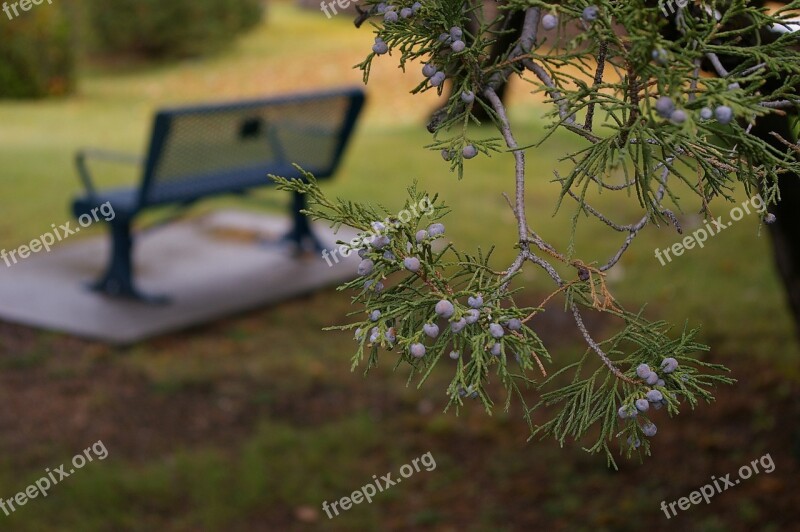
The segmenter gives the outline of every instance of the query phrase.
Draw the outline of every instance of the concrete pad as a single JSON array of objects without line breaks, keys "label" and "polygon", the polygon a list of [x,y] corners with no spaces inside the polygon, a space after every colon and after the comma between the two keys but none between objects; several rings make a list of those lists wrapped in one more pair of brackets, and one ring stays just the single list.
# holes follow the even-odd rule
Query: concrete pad
[{"label": "concrete pad", "polygon": [[[317,253],[294,257],[290,246],[277,244],[277,239],[289,229],[289,219],[281,217],[227,210],[169,225],[137,237],[135,253],[135,278],[139,288],[146,294],[169,296],[170,304],[154,305],[111,298],[90,291],[84,287],[102,273],[109,253],[109,239],[105,235],[65,242],[48,253],[36,254],[8,268],[0,262],[0,319],[120,345],[125,345],[262,306],[352,279],[359,259],[356,253],[331,266]],[[336,239],[348,241],[357,234],[353,229],[342,228],[336,236],[325,224],[314,224],[315,233],[327,249],[334,249]],[[264,245],[263,239],[275,241],[275,245]]]}]

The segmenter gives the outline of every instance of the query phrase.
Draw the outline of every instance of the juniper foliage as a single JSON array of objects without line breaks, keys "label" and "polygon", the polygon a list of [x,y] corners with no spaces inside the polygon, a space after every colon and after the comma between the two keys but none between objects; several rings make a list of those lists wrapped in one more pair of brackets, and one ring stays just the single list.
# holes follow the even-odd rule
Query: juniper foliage
[{"label": "juniper foliage", "polygon": [[[733,201],[732,192],[738,182],[749,195],[760,193],[769,205],[779,200],[778,179],[783,173],[800,171],[797,139],[781,139],[781,150],[750,134],[755,120],[767,114],[797,114],[800,59],[797,34],[769,32],[800,7],[800,0],[771,11],[743,0],[695,2],[668,12],[654,2],[598,0],[595,21],[580,18],[588,1],[557,4],[536,0],[510,0],[491,16],[482,4],[455,0],[428,0],[411,17],[383,23],[376,1],[360,11],[356,26],[369,20],[375,37],[388,45],[389,53],[379,60],[395,59],[403,69],[411,65],[420,81],[412,92],[444,91],[415,70],[420,63],[433,64],[455,88],[429,126],[433,139],[428,149],[441,151],[460,180],[465,174],[464,146],[474,145],[481,154],[500,153],[515,157],[514,198],[507,198],[516,218],[518,257],[502,271],[492,267],[491,252],[470,254],[449,243],[439,247],[440,234],[417,242],[416,232],[447,215],[447,207],[414,186],[408,189],[407,207],[427,198],[436,207],[403,223],[382,207],[326,198],[310,173],[302,180],[275,178],[280,188],[306,194],[311,217],[369,232],[374,221],[387,219],[385,247],[378,249],[365,243],[349,244],[376,264],[371,273],[340,288],[353,291],[353,323],[339,328],[357,331],[353,368],[365,363],[367,370],[387,356],[421,386],[447,352],[461,352],[447,393],[452,407],[461,407],[465,398],[474,397],[491,413],[496,404],[487,384],[495,378],[505,389],[504,409],[517,399],[533,436],[551,436],[560,442],[589,440],[588,452],[603,452],[614,467],[614,441],[623,455],[651,452],[643,430],[655,410],[620,417],[650,390],[659,389],[668,415],[677,415],[681,407],[712,400],[715,385],[732,383],[724,368],[697,357],[709,348],[695,341],[697,330],[647,320],[641,311],[626,311],[609,291],[605,278],[646,225],[667,223],[682,231],[667,203],[680,208],[679,198],[688,191],[702,199],[703,215],[711,217],[711,202]],[[561,248],[543,240],[527,222],[525,203],[525,150],[535,149],[560,127],[580,136],[581,146],[562,158],[573,163],[567,175],[553,174],[561,193],[557,208],[574,208],[570,240]],[[515,76],[549,98],[551,123],[540,139],[518,142],[497,88]],[[558,297],[588,346],[582,360],[548,373],[553,361],[534,328],[545,303]],[[620,245],[605,263],[578,259],[573,241],[576,225],[585,217],[595,217],[620,236]],[[515,302],[521,268],[529,266],[543,270],[554,283],[554,292],[535,308],[520,308]],[[619,223],[591,206],[585,198],[592,189],[638,204],[642,217],[634,223]],[[589,310],[610,314],[619,324],[618,333],[597,341],[587,329],[582,315]],[[456,333],[449,325],[469,315],[468,298],[481,294],[484,300],[479,319]],[[522,15],[522,27],[509,49],[499,56],[488,53],[498,41],[515,30],[509,20]],[[736,117],[730,124],[700,117],[701,109],[728,106]],[[471,137],[479,116],[488,116],[498,134],[489,140]],[[681,115],[663,116],[655,110],[656,98],[668,95]],[[635,373],[641,363],[655,369],[661,381],[649,385]],[[456,312],[447,321],[435,315],[435,305],[443,299],[453,303]],[[453,52],[450,29],[463,28],[467,48]],[[439,321],[443,333],[432,341],[423,335],[422,324]],[[547,13],[558,16],[558,28],[545,33],[539,21]],[[417,256],[422,267],[414,273],[403,268],[403,258]],[[671,356],[679,362],[675,372],[660,371],[662,360]],[[358,65],[368,83],[374,52]],[[409,353],[411,344],[425,343],[426,354],[418,358]],[[502,338],[492,334],[491,324],[504,325]],[[523,322],[517,331],[507,327],[513,317]],[[411,7],[411,0],[399,0],[393,8]],[[378,323],[368,319],[374,309],[382,313]],[[540,399],[532,406],[527,403],[533,393]],[[461,99],[462,91],[479,97]]]}]

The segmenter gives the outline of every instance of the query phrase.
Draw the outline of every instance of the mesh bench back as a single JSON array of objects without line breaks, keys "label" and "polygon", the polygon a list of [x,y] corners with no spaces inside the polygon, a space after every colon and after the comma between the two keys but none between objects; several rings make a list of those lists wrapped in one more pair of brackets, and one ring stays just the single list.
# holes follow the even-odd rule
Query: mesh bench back
[{"label": "mesh bench back", "polygon": [[211,195],[241,191],[270,184],[267,174],[271,173],[288,177],[299,177],[299,172],[291,166],[293,162],[322,179],[331,176],[336,168],[364,101],[364,93],[358,89],[338,91],[219,105],[210,105],[161,111],[157,114],[145,172],[141,204],[148,205],[189,201]]}]

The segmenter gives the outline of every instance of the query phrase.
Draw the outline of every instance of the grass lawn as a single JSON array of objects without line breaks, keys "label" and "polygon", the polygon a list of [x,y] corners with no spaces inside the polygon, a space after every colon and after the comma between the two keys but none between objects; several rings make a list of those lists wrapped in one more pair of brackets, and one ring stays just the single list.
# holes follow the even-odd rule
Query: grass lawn
[{"label": "grass lawn", "polygon": [[[444,363],[424,387],[406,386],[405,372],[385,364],[367,378],[348,370],[353,342],[345,335],[320,332],[323,326],[345,322],[349,298],[332,290],[121,350],[0,322],[0,498],[7,499],[100,438],[110,453],[56,486],[46,500],[33,500],[0,523],[10,530],[414,530],[630,530],[687,527],[692,530],[788,530],[797,505],[798,441],[798,347],[772,262],[769,240],[753,214],[662,268],[653,253],[682,239],[669,227],[649,227],[641,234],[610,281],[617,297],[632,310],[648,302],[647,316],[703,326],[702,338],[713,346],[709,359],[729,365],[740,384],[720,392],[717,403],[662,423],[646,464],[624,461],[619,472],[608,470],[602,457],[589,456],[573,443],[563,449],[550,440],[529,442],[518,408],[487,417],[476,404],[460,413],[443,413],[448,372]],[[329,20],[318,11],[298,11],[288,3],[271,3],[266,22],[227,51],[211,58],[154,66],[84,66],[78,94],[65,99],[42,102],[0,102],[0,194],[4,215],[0,223],[0,247],[14,248],[69,218],[68,201],[79,189],[71,158],[76,149],[87,145],[141,153],[154,110],[164,105],[233,99],[360,83],[360,73],[351,69],[372,46],[368,28],[355,30],[346,15]],[[422,124],[436,104],[435,95],[410,96],[419,74],[414,65],[404,77],[387,56],[374,67],[367,111],[338,177],[324,187],[332,195],[401,208],[403,189],[415,178],[422,188],[439,193],[454,210],[447,220],[448,234],[462,250],[496,245],[495,266],[503,269],[513,257],[514,219],[501,194],[512,192],[513,160],[503,153],[471,160],[460,183],[437,155],[421,148],[431,140]],[[530,222],[542,236],[566,249],[572,205],[552,213],[559,188],[550,182],[559,156],[579,143],[563,133],[528,153]],[[769,452],[777,467],[668,521],[659,508],[661,500],[673,501]],[[330,521],[319,507],[336,499],[429,451],[436,459],[436,470],[423,471]],[[511,118],[523,143],[539,140],[546,108],[517,83],[511,94]],[[542,337],[552,348],[556,366],[583,351],[574,331],[556,304],[543,323]],[[619,237],[586,219],[575,242],[579,259],[604,262],[619,244]],[[626,224],[638,215],[636,200],[597,195],[591,202]],[[552,290],[543,272],[530,269],[522,276],[532,305]],[[133,182],[135,172],[103,167],[104,184]],[[684,228],[698,227],[697,205],[685,190]],[[259,210],[258,203],[223,199],[201,204],[198,214],[229,204]],[[266,201],[284,200],[269,188],[257,195]],[[716,215],[726,215],[730,206],[718,204]]]}]

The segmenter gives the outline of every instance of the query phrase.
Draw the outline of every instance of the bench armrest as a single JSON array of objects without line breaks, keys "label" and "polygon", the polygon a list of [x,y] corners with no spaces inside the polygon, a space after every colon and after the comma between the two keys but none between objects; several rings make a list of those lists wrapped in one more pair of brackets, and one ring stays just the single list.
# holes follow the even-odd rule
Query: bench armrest
[{"label": "bench armrest", "polygon": [[75,158],[75,162],[79,176],[85,187],[89,195],[95,196],[96,192],[90,171],[87,163],[87,159],[92,158],[111,162],[141,165],[144,161],[141,156],[104,150],[94,149],[82,149],[77,152]]}]

